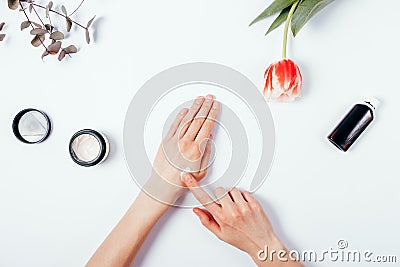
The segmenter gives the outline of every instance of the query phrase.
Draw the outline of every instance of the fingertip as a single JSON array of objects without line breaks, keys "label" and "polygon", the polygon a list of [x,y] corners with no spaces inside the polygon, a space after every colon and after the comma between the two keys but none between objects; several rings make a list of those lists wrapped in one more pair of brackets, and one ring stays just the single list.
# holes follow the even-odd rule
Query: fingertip
[{"label": "fingertip", "polygon": [[184,173],[183,176],[183,180],[185,184],[189,187],[191,187],[195,186],[196,183],[195,180],[192,175],[188,173]]},{"label": "fingertip", "polygon": [[207,94],[206,97],[206,99],[213,100],[214,98],[215,97],[211,94]]},{"label": "fingertip", "polygon": [[194,214],[195,213],[198,217],[201,217],[201,211],[202,213],[201,209],[197,208],[193,208],[192,210]]},{"label": "fingertip", "polygon": [[198,105],[202,104],[204,100],[204,97],[200,96],[199,96],[195,99],[194,103]]},{"label": "fingertip", "polygon": [[219,109],[220,105],[220,103],[216,101],[214,101],[213,105],[213,109]]},{"label": "fingertip", "polygon": [[242,195],[244,195],[247,202],[257,202],[256,198],[248,191],[244,191],[243,190]]},{"label": "fingertip", "polygon": [[188,111],[188,109],[187,108],[183,108],[180,112],[180,115],[185,115]]},{"label": "fingertip", "polygon": [[206,226],[209,222],[209,220],[208,216],[206,216],[202,210],[198,208],[194,208],[193,211],[197,217],[198,217],[202,224]]},{"label": "fingertip", "polygon": [[192,208],[193,213],[199,217],[200,217],[200,212],[199,214],[198,208],[194,208],[193,210]]}]

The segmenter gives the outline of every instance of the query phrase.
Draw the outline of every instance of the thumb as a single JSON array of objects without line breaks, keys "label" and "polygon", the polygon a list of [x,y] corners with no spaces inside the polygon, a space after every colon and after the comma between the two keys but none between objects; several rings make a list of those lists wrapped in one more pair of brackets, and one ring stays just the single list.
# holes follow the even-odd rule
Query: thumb
[{"label": "thumb", "polygon": [[204,210],[199,208],[194,208],[193,211],[199,218],[203,226],[206,227],[206,228],[217,236],[219,236],[220,230],[221,232],[219,224],[215,221],[213,217]]}]

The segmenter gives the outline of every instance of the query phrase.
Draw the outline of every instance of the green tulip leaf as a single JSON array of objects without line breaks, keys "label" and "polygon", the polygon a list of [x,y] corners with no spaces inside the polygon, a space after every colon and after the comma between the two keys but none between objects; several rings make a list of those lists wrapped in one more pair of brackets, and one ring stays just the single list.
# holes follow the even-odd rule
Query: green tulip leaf
[{"label": "green tulip leaf", "polygon": [[295,36],[296,36],[306,23],[317,13],[329,4],[335,0],[303,0],[299,5],[293,15],[291,22],[291,29],[294,37]]},{"label": "green tulip leaf", "polygon": [[272,4],[265,9],[259,16],[250,23],[250,26],[272,15],[281,11],[286,8],[290,6],[298,0],[275,0]]},{"label": "green tulip leaf", "polygon": [[268,30],[265,35],[267,35],[278,27],[286,21],[288,15],[291,8],[291,6],[290,6],[281,11],[281,12],[277,18],[273,22]]}]

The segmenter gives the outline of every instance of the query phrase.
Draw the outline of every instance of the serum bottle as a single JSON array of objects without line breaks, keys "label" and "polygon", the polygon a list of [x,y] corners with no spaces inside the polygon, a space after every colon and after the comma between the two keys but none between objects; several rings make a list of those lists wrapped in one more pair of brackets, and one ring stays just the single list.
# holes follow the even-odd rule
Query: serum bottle
[{"label": "serum bottle", "polygon": [[359,137],[366,129],[374,119],[375,115],[375,110],[379,105],[379,101],[375,98],[371,98],[361,103],[355,105],[348,113],[344,118],[336,127],[328,137],[328,140],[338,148],[343,151],[346,152]]}]

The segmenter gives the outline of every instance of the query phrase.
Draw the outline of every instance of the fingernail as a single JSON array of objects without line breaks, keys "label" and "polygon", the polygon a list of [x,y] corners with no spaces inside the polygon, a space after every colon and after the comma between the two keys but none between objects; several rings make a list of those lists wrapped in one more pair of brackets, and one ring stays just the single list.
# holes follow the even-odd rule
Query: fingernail
[{"label": "fingernail", "polygon": [[219,108],[219,103],[218,102],[214,102],[213,107],[213,109],[215,109]]},{"label": "fingernail", "polygon": [[213,96],[211,95],[207,95],[206,98],[206,102],[211,102],[213,100]]},{"label": "fingernail", "polygon": [[203,97],[197,97],[195,101],[196,104],[201,104],[203,100]]},{"label": "fingernail", "polygon": [[191,175],[187,174],[185,174],[184,177],[185,182],[187,183],[191,183],[192,179]]},{"label": "fingernail", "polygon": [[186,114],[188,110],[186,109],[182,109],[184,110],[181,110],[180,114],[183,115],[185,115]]}]

